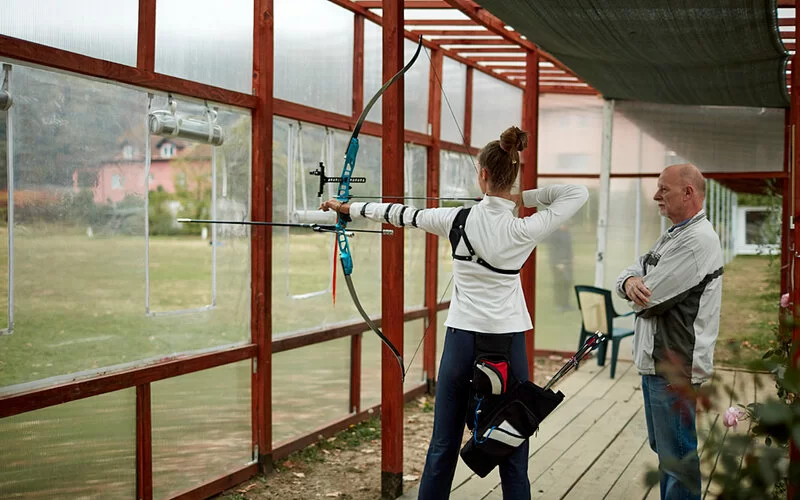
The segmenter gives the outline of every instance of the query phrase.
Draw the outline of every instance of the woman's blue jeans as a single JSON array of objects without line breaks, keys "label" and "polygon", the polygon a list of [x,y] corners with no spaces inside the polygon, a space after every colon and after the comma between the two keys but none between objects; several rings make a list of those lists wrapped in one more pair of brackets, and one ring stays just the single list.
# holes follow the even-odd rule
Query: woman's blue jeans
[{"label": "woman's blue jeans", "polygon": [[[449,497],[464,431],[475,350],[474,333],[448,327],[437,381],[433,433],[428,450],[418,496],[419,500],[441,500]],[[527,473],[529,444],[527,440],[509,456],[506,462],[499,466],[504,500],[521,499],[526,500],[531,498],[530,485]],[[510,356],[511,371],[518,380],[528,380],[528,370],[524,333],[513,334]]]},{"label": "woman's blue jeans", "polygon": [[660,493],[662,500],[700,500],[701,480],[699,458],[697,452],[697,438],[695,418],[696,414],[696,403],[694,398],[679,394],[671,389],[666,379],[657,375],[642,375],[642,388],[647,428],[650,446],[659,455]]}]

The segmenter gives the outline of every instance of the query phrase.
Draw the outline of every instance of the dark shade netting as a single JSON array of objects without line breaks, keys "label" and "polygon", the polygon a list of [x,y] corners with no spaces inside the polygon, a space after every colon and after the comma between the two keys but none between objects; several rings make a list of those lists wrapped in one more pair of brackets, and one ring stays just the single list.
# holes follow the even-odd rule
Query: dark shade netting
[{"label": "dark shade netting", "polygon": [[480,0],[479,4],[561,61],[607,98],[676,104],[767,107],[789,107],[784,71],[788,56],[779,37],[775,0],[571,0]]},{"label": "dark shade netting", "polygon": [[704,172],[774,172],[783,170],[784,123],[785,111],[780,109],[708,106],[686,106],[624,101],[616,101],[616,111],[635,124],[644,132],[661,143],[680,157],[693,163]]}]

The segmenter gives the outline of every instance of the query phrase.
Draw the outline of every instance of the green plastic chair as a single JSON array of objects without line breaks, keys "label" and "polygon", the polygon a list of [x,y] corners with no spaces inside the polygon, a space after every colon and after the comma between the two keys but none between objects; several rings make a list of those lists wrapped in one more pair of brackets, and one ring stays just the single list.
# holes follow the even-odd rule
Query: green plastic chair
[{"label": "green plastic chair", "polygon": [[581,312],[582,322],[580,337],[578,348],[582,346],[587,337],[598,331],[609,337],[607,341],[598,350],[598,365],[603,366],[605,363],[607,344],[611,342],[612,346],[610,377],[614,379],[619,349],[622,339],[634,335],[634,329],[614,327],[612,322],[615,318],[633,315],[634,311],[624,314],[618,314],[614,309],[610,290],[584,285],[575,285],[575,289],[579,308]]}]

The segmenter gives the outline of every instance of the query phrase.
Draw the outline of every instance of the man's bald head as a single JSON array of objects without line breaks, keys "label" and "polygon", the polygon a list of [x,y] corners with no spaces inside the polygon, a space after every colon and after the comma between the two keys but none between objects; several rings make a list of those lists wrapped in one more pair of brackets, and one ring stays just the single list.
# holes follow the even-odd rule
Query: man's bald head
[{"label": "man's bald head", "polygon": [[694,216],[701,210],[705,196],[705,180],[700,171],[693,164],[680,164],[668,167],[662,172],[659,178],[659,188],[654,198],[658,203],[661,214],[668,217],[675,223]]},{"label": "man's bald head", "polygon": [[663,174],[669,173],[669,174],[678,176],[683,186],[691,185],[696,193],[699,195],[701,200],[705,198],[705,180],[702,174],[696,166],[687,163],[685,164],[678,164],[667,167],[663,172]]}]

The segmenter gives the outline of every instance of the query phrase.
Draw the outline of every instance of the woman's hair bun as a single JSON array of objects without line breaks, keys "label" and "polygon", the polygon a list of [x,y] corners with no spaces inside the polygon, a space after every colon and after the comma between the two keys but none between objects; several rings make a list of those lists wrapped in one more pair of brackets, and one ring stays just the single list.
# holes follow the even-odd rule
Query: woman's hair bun
[{"label": "woman's hair bun", "polygon": [[522,151],[528,146],[528,134],[514,125],[503,132],[500,137],[500,147],[505,151],[510,153],[513,151]]}]

